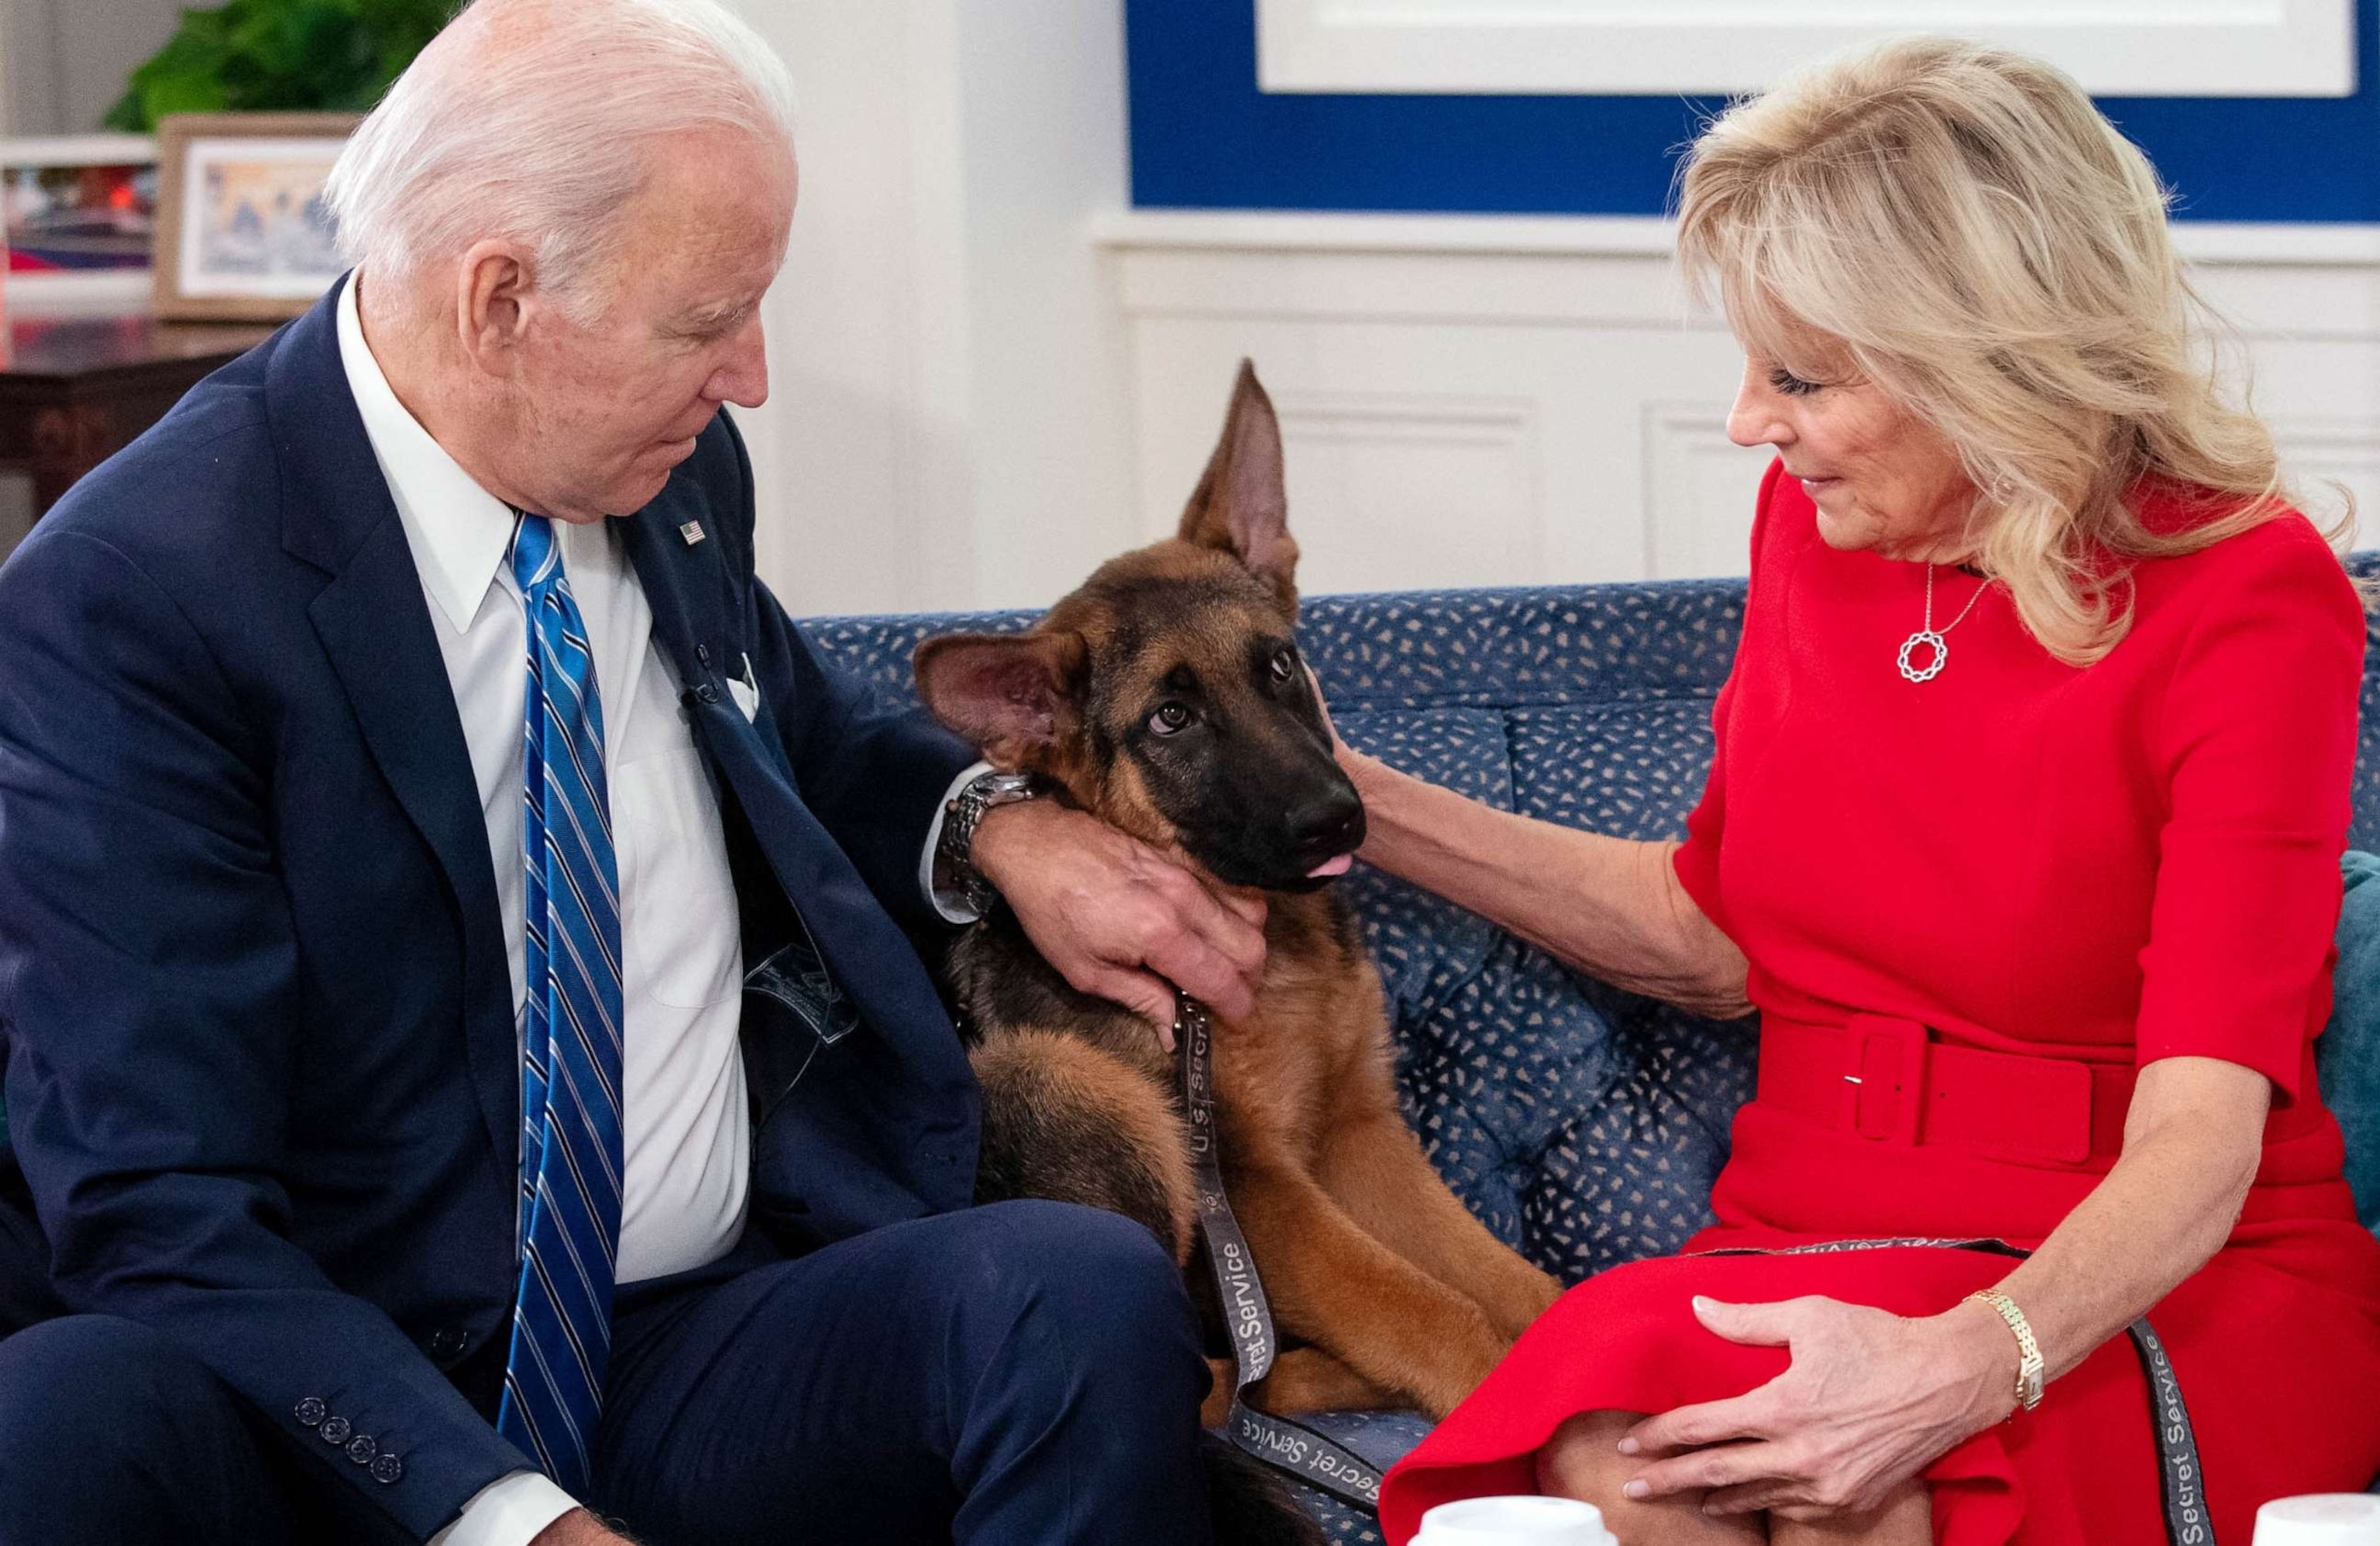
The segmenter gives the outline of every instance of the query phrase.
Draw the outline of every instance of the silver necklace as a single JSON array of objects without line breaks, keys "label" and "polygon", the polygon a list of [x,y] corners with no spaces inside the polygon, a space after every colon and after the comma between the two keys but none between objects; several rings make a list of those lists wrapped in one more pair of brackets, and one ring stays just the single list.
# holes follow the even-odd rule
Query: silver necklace
[{"label": "silver necklace", "polygon": [[[1947,634],[1971,613],[1993,581],[1986,577],[1981,583],[1964,609],[1950,622],[1938,631],[1934,629],[1932,612],[1934,563],[1927,562],[1924,625],[1900,645],[1898,656],[1899,671],[1910,682],[1920,683],[1930,681],[1939,674],[1948,661]],[[1920,648],[1930,648],[1931,654],[1923,666],[1915,664],[1912,658]]]}]

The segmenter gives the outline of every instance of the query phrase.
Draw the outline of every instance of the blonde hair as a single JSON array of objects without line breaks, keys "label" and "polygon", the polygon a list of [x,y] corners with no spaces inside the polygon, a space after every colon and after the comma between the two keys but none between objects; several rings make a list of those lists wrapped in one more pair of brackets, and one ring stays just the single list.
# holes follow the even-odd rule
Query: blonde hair
[{"label": "blonde hair", "polygon": [[[2058,69],[2008,51],[1945,39],[1907,39],[1842,55],[1718,116],[1694,144],[1682,175],[1680,256],[1699,289],[1718,295],[1744,347],[1788,368],[1840,348],[1858,372],[1951,442],[1978,493],[1969,528],[1983,569],[2005,583],[2026,626],[2057,657],[2078,666],[2103,658],[2130,627],[2130,562],[2196,551],[2291,508],[2269,429],[2252,412],[2225,400],[2216,381],[2220,327],[2189,284],[2167,228],[2168,195],[2146,160]],[[2144,476],[2178,484],[2204,511],[2180,530],[2152,531],[2124,501]]]}]

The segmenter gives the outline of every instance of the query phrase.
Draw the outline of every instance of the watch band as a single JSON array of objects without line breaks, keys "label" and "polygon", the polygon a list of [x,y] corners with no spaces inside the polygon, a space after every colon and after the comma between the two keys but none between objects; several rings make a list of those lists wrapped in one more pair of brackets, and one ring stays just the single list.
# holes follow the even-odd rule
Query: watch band
[{"label": "watch band", "polygon": [[2022,1409],[2030,1411],[2038,1406],[2043,1397],[2045,1364],[2034,1335],[2023,1312],[2010,1297],[1996,1287],[1973,1292],[1968,1298],[1983,1302],[1998,1313],[2016,1338],[2021,1355],[2016,1379],[2016,1396]]},{"label": "watch band", "polygon": [[947,803],[936,857],[939,887],[958,896],[977,914],[986,913],[999,898],[996,889],[978,873],[972,861],[973,839],[981,820],[991,809],[1036,797],[1040,791],[1040,781],[1028,773],[990,771],[969,781]]}]

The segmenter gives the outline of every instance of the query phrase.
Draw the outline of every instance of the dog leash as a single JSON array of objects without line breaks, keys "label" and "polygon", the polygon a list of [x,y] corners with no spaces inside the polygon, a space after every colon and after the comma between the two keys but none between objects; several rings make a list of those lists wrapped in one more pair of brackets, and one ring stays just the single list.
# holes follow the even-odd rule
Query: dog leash
[{"label": "dog leash", "polygon": [[[2153,1429],[2160,1458],[2160,1480],[2168,1538],[2172,1546],[2216,1546],[2204,1490],[2204,1474],[2192,1427],[2170,1359],[2145,1315],[2132,1321],[2127,1330],[2148,1382]],[[2031,1252],[1994,1238],[1882,1238],[1826,1242],[1773,1250],[1731,1247],[1696,1253],[1706,1256],[1824,1254],[1886,1248],[1923,1248],[1969,1250],[2022,1260]]]},{"label": "dog leash", "polygon": [[[1225,1435],[1258,1461],[1363,1511],[1376,1513],[1383,1477],[1379,1470],[1310,1426],[1248,1407],[1244,1393],[1269,1372],[1278,1349],[1274,1323],[1257,1268],[1229,1202],[1220,1170],[1219,1138],[1212,1103],[1212,1023],[1203,1004],[1179,994],[1175,1026],[1184,1108],[1197,1197],[1198,1221],[1235,1355],[1235,1380]],[[2194,1431],[2168,1354],[2144,1314],[2126,1327],[2149,1384],[2153,1434],[2159,1451],[2161,1495],[2170,1546],[2216,1546]],[[1731,1247],[1697,1253],[1704,1256],[1808,1255],[1890,1248],[1953,1249],[2024,1260],[2031,1252],[1995,1238],[1880,1238],[1824,1242],[1774,1250]]]},{"label": "dog leash", "polygon": [[1224,1434],[1235,1446],[1274,1469],[1368,1514],[1377,1514],[1382,1472],[1320,1431],[1295,1420],[1257,1410],[1245,1403],[1245,1391],[1269,1374],[1277,1354],[1273,1317],[1255,1261],[1229,1202],[1220,1168],[1218,1131],[1213,1106],[1211,1021],[1203,1004],[1182,994],[1177,998],[1175,1032],[1201,1231],[1235,1356],[1235,1379]]}]

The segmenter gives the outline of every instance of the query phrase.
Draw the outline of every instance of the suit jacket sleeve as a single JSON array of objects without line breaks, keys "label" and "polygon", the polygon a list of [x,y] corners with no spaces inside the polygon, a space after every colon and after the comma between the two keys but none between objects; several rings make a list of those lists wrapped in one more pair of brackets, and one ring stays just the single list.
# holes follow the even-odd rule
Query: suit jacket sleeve
[{"label": "suit jacket sleeve", "polygon": [[[278,876],[269,813],[273,755],[195,628],[171,597],[115,547],[80,532],[39,533],[0,574],[0,1030],[11,1139],[51,1246],[54,1286],[71,1310],[118,1315],[162,1331],[193,1352],[333,1477],[420,1540],[489,1482],[530,1462],[495,1432],[381,1309],[342,1290],[286,1235],[293,1204],[282,1173],[293,1033],[304,990],[297,929]],[[296,1414],[310,1397],[373,1443],[372,1453],[328,1443]]]},{"label": "suit jacket sleeve", "polygon": [[[942,800],[956,775],[978,759],[977,751],[914,704],[898,703],[832,664],[791,620],[766,585],[754,576],[747,579],[759,650],[754,661],[798,791],[888,912],[908,927],[949,928],[918,883],[919,861]],[[722,413],[734,449],[745,512],[754,509],[751,468],[739,433]]]}]

